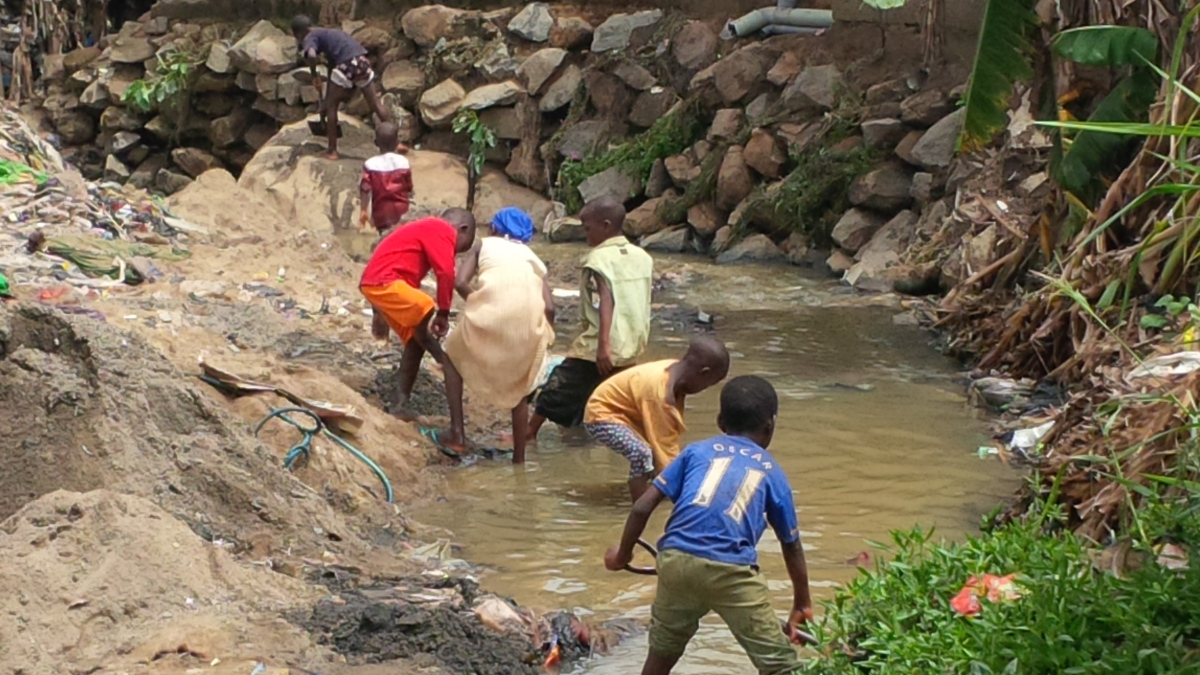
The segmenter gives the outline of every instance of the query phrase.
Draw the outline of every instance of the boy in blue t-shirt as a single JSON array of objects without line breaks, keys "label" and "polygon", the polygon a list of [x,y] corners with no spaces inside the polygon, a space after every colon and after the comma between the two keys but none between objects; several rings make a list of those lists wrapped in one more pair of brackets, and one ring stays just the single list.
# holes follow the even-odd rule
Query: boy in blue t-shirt
[{"label": "boy in blue t-shirt", "polygon": [[[700,620],[712,610],[722,617],[761,675],[786,675],[801,667],[790,641],[798,641],[795,627],[813,618],[807,573],[789,481],[767,450],[773,435],[778,406],[776,391],[765,379],[746,375],[729,381],[721,391],[718,425],[724,434],[688,446],[657,478],[631,510],[620,544],[605,553],[606,569],[620,571],[632,560],[633,549],[653,511],[665,497],[675,504],[658,547],[658,587],[653,605],[649,638],[650,650],[641,675],[669,675],[696,631]],[[790,635],[784,635],[772,610],[767,584],[757,568],[756,546],[769,522],[777,535],[794,591],[793,606],[787,624]]]}]

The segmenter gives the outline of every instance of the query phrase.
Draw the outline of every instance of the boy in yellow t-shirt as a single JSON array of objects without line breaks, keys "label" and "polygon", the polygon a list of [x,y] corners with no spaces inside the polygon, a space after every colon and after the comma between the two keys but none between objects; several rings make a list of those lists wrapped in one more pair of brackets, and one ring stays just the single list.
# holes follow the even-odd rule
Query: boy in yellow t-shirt
[{"label": "boy in yellow t-shirt", "polygon": [[667,466],[679,453],[681,436],[685,429],[683,418],[685,396],[699,393],[723,380],[729,371],[729,354],[722,342],[710,337],[693,339],[682,360],[659,361],[636,366],[615,374],[598,386],[588,401],[584,415],[584,428],[593,438],[626,458],[630,463],[629,487],[632,501],[636,502],[647,489],[654,474]]}]

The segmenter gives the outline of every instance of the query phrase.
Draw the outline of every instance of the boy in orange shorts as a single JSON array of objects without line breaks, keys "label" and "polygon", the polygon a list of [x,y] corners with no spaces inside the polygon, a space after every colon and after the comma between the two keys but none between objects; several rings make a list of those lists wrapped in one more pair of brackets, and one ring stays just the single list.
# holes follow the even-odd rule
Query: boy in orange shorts
[{"label": "boy in orange shorts", "polygon": [[[446,454],[456,455],[461,453],[465,443],[462,397],[463,386],[461,377],[438,343],[449,330],[449,316],[455,280],[455,255],[469,250],[474,243],[476,226],[474,216],[464,209],[449,209],[439,218],[430,217],[414,221],[390,233],[379,243],[367,264],[360,281],[360,291],[372,306],[377,315],[381,314],[404,345],[400,368],[399,389],[401,406],[405,405],[411,395],[423,356],[428,351],[443,368],[451,425],[449,430],[422,430],[423,434]],[[437,278],[437,302],[420,290],[420,283],[431,268]]]}]

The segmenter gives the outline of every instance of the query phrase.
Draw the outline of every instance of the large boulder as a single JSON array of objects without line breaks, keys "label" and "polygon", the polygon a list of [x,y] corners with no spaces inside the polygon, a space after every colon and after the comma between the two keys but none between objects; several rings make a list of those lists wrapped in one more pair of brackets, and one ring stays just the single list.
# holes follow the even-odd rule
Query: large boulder
[{"label": "large boulder", "polygon": [[682,189],[686,188],[691,181],[696,179],[699,175],[701,170],[694,160],[686,154],[680,154],[667,157],[664,162],[668,175],[676,186]]},{"label": "large boulder", "polygon": [[647,69],[631,61],[622,61],[612,70],[613,74],[631,88],[638,91],[645,91],[650,89],[657,84],[657,78]]},{"label": "large boulder", "polygon": [[145,118],[129,108],[110,106],[104,110],[100,118],[100,128],[105,131],[138,131],[145,125]]},{"label": "large boulder", "polygon": [[672,55],[679,66],[686,71],[698,71],[706,68],[716,62],[719,43],[719,36],[704,23],[699,21],[692,21],[684,26],[673,39],[671,46]]},{"label": "large boulder", "polygon": [[[344,159],[331,161],[303,149],[312,138],[304,121],[285,126],[261,148],[243,170],[237,183],[271,204],[299,231],[330,232],[332,227],[351,227],[356,217],[363,157],[375,155],[373,128],[353,118],[344,118],[345,133],[339,145]],[[413,175],[415,194],[411,212],[415,216],[439,213],[448,208],[465,206],[467,191],[467,174],[464,162],[457,157],[435,152],[412,150],[408,156]],[[502,173],[488,168],[480,178],[476,195],[475,216],[484,223],[502,206],[515,206],[529,213],[535,222],[541,222],[550,209],[550,202],[535,192],[513,184]]]},{"label": "large boulder", "polygon": [[299,52],[294,38],[276,27],[268,21],[263,20],[257,23],[228,50],[228,57],[232,65],[241,71],[259,74],[281,73],[295,68]]},{"label": "large boulder", "polygon": [[630,123],[643,128],[648,128],[668,113],[680,100],[678,96],[673,89],[662,87],[657,87],[639,94],[632,107],[629,118]]},{"label": "large boulder", "polygon": [[855,208],[848,211],[844,214],[832,230],[831,237],[838,246],[852,254],[867,244],[877,231],[881,229],[886,222],[885,218],[873,212]]},{"label": "large boulder", "polygon": [[404,14],[401,20],[401,26],[405,36],[421,47],[431,48],[444,38],[448,40],[464,37],[465,19],[471,13],[439,5],[424,5],[413,9]]},{"label": "large boulder", "polygon": [[614,75],[600,71],[592,70],[584,74],[584,80],[590,102],[595,109],[598,116],[602,118],[617,120],[625,118],[631,110],[633,101],[633,95],[623,82]]},{"label": "large boulder", "polygon": [[641,248],[651,252],[666,253],[680,253],[686,250],[690,238],[688,228],[684,227],[667,229],[645,237],[640,243]]},{"label": "large boulder", "polygon": [[773,86],[782,87],[789,83],[800,71],[803,65],[800,59],[792,52],[784,52],[767,73],[767,79]]},{"label": "large boulder", "polygon": [[479,113],[479,118],[482,123],[492,130],[498,139],[509,140],[520,140],[523,136],[524,126],[516,109],[510,106],[495,107],[484,110]]},{"label": "large boulder", "polygon": [[509,31],[526,40],[533,42],[546,42],[554,25],[554,20],[548,4],[540,2],[536,2],[528,5],[514,17],[510,21],[507,27]]},{"label": "large boulder", "polygon": [[461,106],[466,95],[462,86],[452,79],[447,79],[424,92],[421,96],[419,104],[419,111],[424,122],[431,127],[441,127],[448,126]]},{"label": "large boulder", "polygon": [[671,225],[662,217],[662,208],[668,198],[660,197],[648,200],[628,213],[624,225],[624,231],[627,237],[637,238],[658,233]]},{"label": "large boulder", "polygon": [[705,238],[713,236],[721,227],[725,226],[725,219],[713,202],[706,202],[689,207],[687,214],[687,221],[698,236]]},{"label": "large boulder", "polygon": [[610,197],[618,199],[624,202],[638,195],[642,187],[637,180],[629,175],[618,167],[611,167],[582,181],[579,186],[579,191],[584,203],[589,203],[602,197]]},{"label": "large boulder", "polygon": [[896,163],[887,163],[859,178],[850,186],[848,197],[853,205],[877,211],[888,215],[892,215],[912,204],[913,200],[911,195],[912,175]]},{"label": "large boulder", "polygon": [[460,107],[467,110],[483,110],[497,106],[510,105],[514,103],[523,90],[516,82],[507,81],[499,83],[490,84],[474,89],[462,99]]},{"label": "large boulder", "polygon": [[738,146],[731,146],[722,161],[718,174],[716,193],[716,205],[726,211],[733,209],[750,195],[754,186],[754,182],[743,156],[743,149]]},{"label": "large boulder", "polygon": [[841,73],[834,64],[818,66],[810,66],[801,71],[782,93],[782,101],[792,109],[814,109],[823,111],[832,109],[836,105],[839,88],[843,86]]},{"label": "large boulder", "polygon": [[391,63],[384,70],[380,78],[381,86],[385,92],[398,94],[402,105],[413,106],[418,100],[425,87],[425,73],[423,69],[411,61],[405,60]]},{"label": "large boulder", "polygon": [[566,50],[558,48],[548,48],[537,51],[530,56],[518,67],[516,74],[524,84],[529,94],[537,95],[548,81],[554,76],[567,54]]},{"label": "large boulder", "polygon": [[855,256],[856,262],[846,272],[844,280],[851,285],[862,290],[884,292],[891,291],[896,280],[909,277],[909,272],[901,267],[900,252],[902,238],[909,235],[916,226],[918,219],[916,215],[910,211],[902,211],[878,231],[865,246],[860,249]]},{"label": "large boulder", "polygon": [[171,160],[190,177],[195,178],[207,171],[214,168],[223,168],[222,162],[211,154],[197,148],[183,147],[174,149],[171,153]]},{"label": "large boulder", "polygon": [[547,88],[546,92],[539,102],[539,109],[543,112],[551,112],[559,110],[572,102],[583,81],[583,74],[579,67],[572,64],[567,67],[558,78]]},{"label": "large boulder", "polygon": [[560,155],[564,157],[578,160],[591,153],[606,143],[621,135],[621,130],[604,120],[586,120],[565,127],[560,134],[557,148]]},{"label": "large boulder", "polygon": [[242,105],[233,110],[230,114],[214,119],[209,128],[208,135],[210,142],[217,148],[225,148],[237,144],[247,130],[251,117],[251,112]]},{"label": "large boulder", "polygon": [[761,43],[753,43],[734,52],[718,61],[713,70],[713,83],[722,100],[727,104],[733,104],[740,101],[765,80],[767,71],[772,67],[777,53]]},{"label": "large boulder", "polygon": [[103,110],[110,104],[110,95],[106,83],[101,80],[96,80],[87,86],[79,97],[79,102],[83,105],[94,110]]},{"label": "large boulder", "polygon": [[726,108],[718,110],[714,115],[713,120],[705,140],[712,141],[731,141],[737,137],[745,120],[745,116],[743,110],[739,108]]},{"label": "large boulder", "polygon": [[229,55],[230,45],[223,41],[215,41],[210,47],[209,54],[205,63],[207,69],[214,73],[221,74],[230,73],[233,69],[232,61]]},{"label": "large boulder", "polygon": [[629,47],[636,31],[654,26],[662,20],[663,14],[661,10],[656,9],[628,14],[615,14],[611,16],[595,29],[592,40],[591,51],[595,53],[623,50]]},{"label": "large boulder", "polygon": [[936,89],[929,89],[912,95],[904,100],[901,104],[901,118],[905,123],[922,128],[929,127],[953,111],[953,105],[948,95],[943,91]]},{"label": "large boulder", "polygon": [[924,133],[912,148],[910,157],[915,164],[931,171],[948,167],[955,153],[957,140],[962,131],[965,114],[965,108],[961,108],[940,120]]},{"label": "large boulder", "polygon": [[890,118],[869,120],[862,123],[861,127],[863,142],[867,147],[888,150],[894,149],[897,145],[909,133],[909,128],[900,120]]},{"label": "large boulder", "polygon": [[779,177],[781,169],[787,158],[772,135],[762,129],[754,129],[744,151],[744,157],[747,165],[765,178],[771,179]]},{"label": "large boulder", "polygon": [[109,51],[109,58],[113,63],[128,64],[141,64],[154,57],[157,50],[148,38],[120,35],[114,41]]},{"label": "large boulder", "polygon": [[106,157],[103,175],[104,179],[108,181],[123,182],[130,177],[130,169],[114,155],[111,154]]},{"label": "large boulder", "polygon": [[761,234],[754,234],[735,244],[716,257],[717,265],[757,262],[780,262],[785,260],[785,255],[775,243],[768,237]]}]

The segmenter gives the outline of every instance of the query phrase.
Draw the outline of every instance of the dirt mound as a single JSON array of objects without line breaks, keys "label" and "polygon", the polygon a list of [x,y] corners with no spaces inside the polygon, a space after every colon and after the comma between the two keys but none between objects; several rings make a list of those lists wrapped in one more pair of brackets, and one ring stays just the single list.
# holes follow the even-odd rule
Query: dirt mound
[{"label": "dirt mound", "polygon": [[283,470],[278,457],[262,447],[206,393],[139,337],[88,318],[69,317],[41,306],[0,306],[0,419],[13,438],[0,449],[0,517],[7,517],[39,496],[61,489],[84,491],[103,488],[150,498],[190,526],[200,537],[231,542],[237,549],[260,553],[294,547],[294,554],[320,556],[326,549],[349,553],[355,545],[328,541],[324,532],[350,533],[348,525],[322,498]]},{"label": "dirt mound", "polygon": [[203,541],[165,511],[142,498],[102,491],[83,494],[58,490],[30,503],[0,526],[0,605],[0,659],[6,673],[88,673],[102,668],[117,671],[140,664],[207,666],[215,659],[242,664],[260,660],[315,659],[320,651],[300,629],[274,620],[279,614],[313,602],[322,592],[293,578],[236,562],[225,546]]},{"label": "dirt mound", "polygon": [[[358,191],[363,161],[377,153],[371,128],[356,120],[348,119],[344,122],[345,136],[338,144],[342,159],[333,162],[320,156],[324,144],[312,137],[304,121],[286,126],[256,153],[239,178],[240,186],[271,201],[277,211],[296,227],[316,232],[329,231],[331,223],[335,229],[352,229],[357,225]],[[450,207],[464,207],[467,194],[466,165],[459,159],[447,154],[417,150],[409,153],[415,187],[413,213],[436,213]],[[550,209],[549,201],[541,195],[512,183],[501,173],[491,169],[481,178],[475,212],[482,223],[503,206],[517,206],[529,212],[539,224]]]}]

